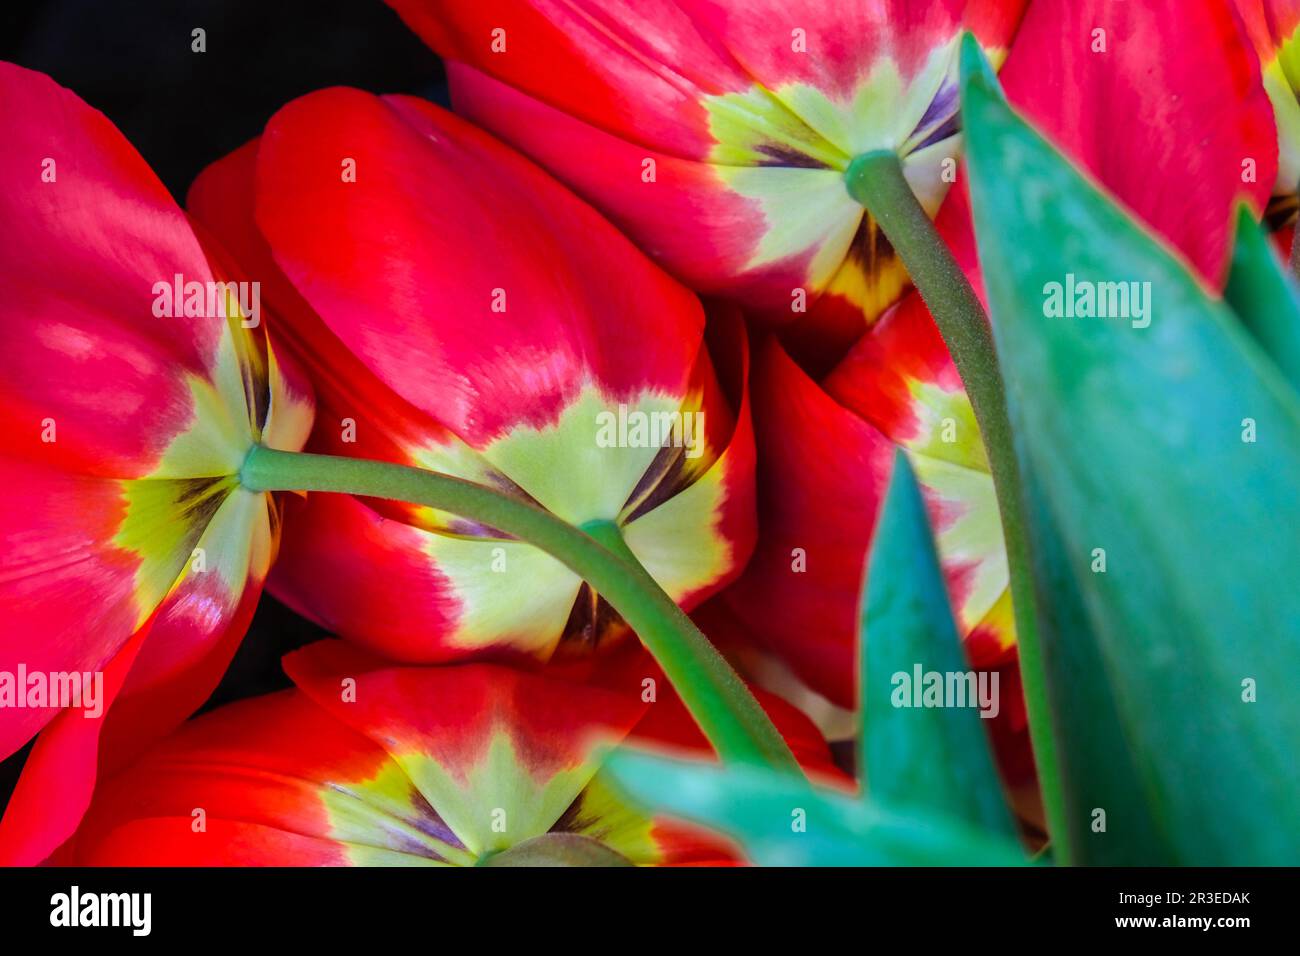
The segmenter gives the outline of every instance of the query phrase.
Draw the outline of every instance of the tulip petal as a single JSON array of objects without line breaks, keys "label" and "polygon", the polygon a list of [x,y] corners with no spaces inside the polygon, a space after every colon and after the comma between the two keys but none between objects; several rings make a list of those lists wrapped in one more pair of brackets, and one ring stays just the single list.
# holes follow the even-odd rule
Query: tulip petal
[{"label": "tulip petal", "polygon": [[[153,617],[203,543],[208,541],[217,577],[229,560],[248,562],[249,545],[237,535],[253,533],[245,520],[232,532],[223,516],[241,507],[248,515],[267,508],[262,498],[207,479],[116,482],[82,477],[12,461],[3,461],[8,493],[0,507],[0,593],[11,638],[0,643],[0,664],[10,673],[21,663],[30,671],[91,671],[100,669]],[[6,755],[18,747],[53,714],[46,710],[6,709],[0,743]],[[238,596],[247,576],[246,567],[227,572],[226,592]],[[263,528],[260,547],[264,564],[269,562],[269,530]],[[33,644],[32,635],[45,638]]]},{"label": "tulip petal", "polygon": [[[716,753],[653,657],[642,647],[630,644],[600,658],[579,677],[573,674],[579,669],[576,663],[561,666],[551,665],[548,673],[605,688],[618,694],[645,699],[649,690],[652,702],[630,735],[637,746],[697,758],[716,758]],[[811,719],[801,710],[775,694],[751,685],[749,689],[785,740],[802,769],[821,781],[852,784],[852,779],[836,766],[826,740]]]},{"label": "tulip petal", "polygon": [[259,440],[282,450],[299,448],[312,421],[310,391],[289,363],[274,355],[252,317],[258,305],[228,283],[225,254],[199,237],[149,168],[108,120],[42,75],[0,63],[0,106],[10,107],[12,140],[0,167],[17,187],[0,197],[0,213],[25,222],[24,241],[0,249],[0,286],[16,320],[5,329],[14,348],[0,396],[0,413],[17,424],[0,443],[0,466],[8,494],[0,515],[0,599],[15,639],[0,641],[0,663],[48,673],[92,672],[107,685],[93,722],[80,723],[76,708],[23,707],[0,722],[0,748],[9,753],[44,725],[0,826],[0,856],[38,863],[74,830],[102,767],[122,761],[186,717],[214,688],[246,626],[275,544],[266,497],[239,488],[237,476],[247,450]]},{"label": "tulip petal", "polygon": [[1016,639],[1009,615],[994,615],[994,608],[1007,599],[1009,575],[999,511],[992,478],[974,414],[945,345],[919,295],[909,295],[859,343],[823,383],[827,393],[871,422],[892,440],[907,449],[925,498],[960,632],[965,636],[980,629],[979,653],[1001,659]]},{"label": "tulip petal", "polygon": [[120,701],[109,721],[106,738],[122,742],[124,750],[136,750],[165,733],[199,707],[216,687],[249,622],[271,562],[278,522],[266,497],[239,488],[227,497],[204,529],[183,570],[159,605],[150,633],[132,667]]},{"label": "tulip petal", "polygon": [[[745,375],[732,390],[721,389],[704,339],[702,307],[579,202],[535,168],[455,118],[419,101],[335,89],[296,101],[276,116],[264,137],[207,170],[190,195],[197,216],[268,276],[282,318],[273,334],[317,379],[322,410],[311,442],[318,451],[395,461],[489,485],[576,524],[618,520],[647,555],[692,555],[705,560],[659,562],[674,594],[704,596],[733,576],[748,554],[753,519],[748,422],[736,426]],[[545,659],[566,636],[594,644],[627,631],[602,601],[557,561],[497,531],[436,510],[371,500],[361,506],[314,496],[289,508],[288,537],[272,589],[286,601],[334,631],[404,661],[429,662],[466,654],[524,653]],[[374,152],[356,157],[357,181],[312,157],[335,139],[340,149],[373,142]],[[416,609],[391,607],[394,581],[414,587]],[[247,189],[255,178],[261,192],[255,219],[247,212]],[[497,202],[502,183],[522,192],[509,202]],[[736,331],[725,348],[743,353],[744,335]],[[424,180],[442,181],[449,192],[431,196]],[[545,231],[550,244],[541,256],[533,240]],[[503,294],[501,311],[488,308],[494,290]],[[518,600],[520,580],[527,580],[529,600]],[[472,250],[494,247],[495,259]]]},{"label": "tulip petal", "polygon": [[[452,115],[410,98],[382,99],[340,88],[310,95],[285,107],[270,121],[259,151],[259,222],[282,269],[333,332],[399,395],[478,449],[521,421],[540,428],[550,424],[589,381],[622,400],[653,392],[680,397],[701,338],[703,317],[697,301],[643,259],[615,230],[533,166]],[[340,165],[355,160],[356,182],[346,181]]]},{"label": "tulip petal", "polygon": [[[474,68],[450,61],[447,67],[458,112],[499,133],[598,208],[684,283],[703,292],[727,293],[748,302],[767,306],[767,320],[788,322],[800,317],[791,309],[793,290],[803,287],[813,291],[828,282],[861,217],[861,208],[846,202],[841,179],[823,170],[770,168],[770,174],[791,206],[809,212],[803,220],[805,238],[811,235],[814,249],[827,249],[815,263],[803,247],[784,253],[772,246],[760,253],[758,245],[769,229],[760,205],[726,187],[720,168],[701,160],[685,159],[615,136],[527,95]],[[829,220],[812,215],[813,208],[831,212]]]},{"label": "tulip petal", "polygon": [[[0,458],[7,485],[0,502],[0,604],[5,610],[5,628],[0,637],[0,670],[13,675],[21,665],[31,672],[97,671],[113,658],[143,622],[133,580],[141,560],[113,541],[126,507],[120,482],[69,475],[62,471]],[[0,757],[15,752],[55,715],[56,708],[6,707],[0,710]]]},{"label": "tulip petal", "polygon": [[[1000,79],[1009,101],[1038,129],[1181,252],[1211,283],[1222,285],[1231,247],[1234,202],[1244,193],[1262,211],[1276,177],[1277,142],[1272,110],[1243,29],[1230,5],[1219,0],[1172,0],[1119,4],[1098,0],[1047,0],[1031,4]],[[1253,161],[1253,179],[1247,176],[1246,160]],[[1102,41],[1106,52],[1093,50]]]},{"label": "tulip petal", "polygon": [[[443,57],[493,70],[504,82],[530,91],[543,101],[629,142],[661,145],[669,154],[687,159],[703,159],[713,144],[700,102],[701,95],[745,89],[749,81],[744,70],[715,39],[701,33],[690,10],[674,0],[605,0],[601,3],[497,0],[470,5],[442,0],[388,0],[406,23]],[[629,101],[645,108],[628,111]]]},{"label": "tulip petal", "polygon": [[[218,374],[230,336],[225,317],[159,317],[154,310],[159,284],[170,292],[177,274],[186,282],[213,282],[213,274],[185,218],[147,165],[107,119],[44,75],[0,63],[0,111],[8,117],[6,146],[0,158],[0,175],[9,186],[0,197],[0,220],[23,224],[23,241],[0,246],[0,288],[12,321],[6,323],[7,358],[0,410],[13,427],[0,442],[0,453],[46,462],[105,477],[134,478],[150,475],[218,474],[243,454],[238,423],[247,419],[242,388],[213,390],[208,380]],[[75,375],[77,388],[68,388],[68,375]],[[183,448],[172,447],[183,434]]]},{"label": "tulip petal", "polygon": [[892,466],[893,444],[871,424],[837,403],[800,370],[777,344],[768,341],[756,355],[753,396],[759,463],[759,511],[765,518],[753,559],[740,580],[725,592],[728,605],[753,634],[788,660],[802,679],[842,706],[853,707],[856,683],[853,650],[858,598],[871,532]]},{"label": "tulip petal", "polygon": [[[322,641],[289,656],[284,663],[300,689],[231,704],[191,722],[100,788],[85,822],[62,856],[91,865],[472,865],[545,834],[579,834],[638,864],[725,864],[739,861],[733,846],[682,822],[646,815],[625,803],[597,770],[597,750],[634,734],[639,745],[669,746],[672,752],[698,754],[708,746],[648,654],[632,646],[596,669],[593,684],[571,676],[554,679],[491,665],[398,669],[338,641]],[[829,751],[805,717],[787,705],[766,697],[762,700],[798,752],[829,767]],[[644,695],[642,672],[662,680],[663,694],[650,707]]]},{"label": "tulip petal", "polygon": [[386,518],[356,499],[341,495],[311,494],[306,502],[286,501],[286,530],[270,585],[273,595],[328,629],[398,661],[432,664],[473,653],[504,651],[547,657],[561,638],[581,581],[555,560],[529,545],[508,540],[459,538],[433,533]]},{"label": "tulip petal", "polygon": [[842,174],[853,156],[872,149],[896,150],[922,203],[933,213],[953,180],[949,173],[959,147],[956,90],[957,38],[970,27],[995,61],[1000,63],[1024,8],[1024,0],[999,0],[833,5],[821,1],[741,3],[694,0],[652,4],[525,2],[454,5],[434,0],[389,0],[407,22],[448,61],[448,76],[457,109],[537,160],[607,214],[671,271],[694,288],[738,297],[773,322],[821,323],[825,314],[802,317],[806,307],[791,300],[827,294],[856,311],[856,328],[875,320],[907,288],[907,275],[893,250],[845,189]]},{"label": "tulip petal", "polygon": [[[418,669],[372,669],[358,674],[366,659],[337,642],[322,642],[286,657],[285,668],[301,689],[337,719],[372,738],[388,751],[471,851],[477,855],[505,848],[549,831],[590,780],[595,768],[591,761],[595,746],[619,741],[642,715],[640,700],[594,691],[575,696],[570,686],[496,667],[479,665]],[[344,699],[339,690],[341,677],[355,680],[355,700]]]},{"label": "tulip petal", "polygon": [[290,691],[239,702],[193,721],[101,789],[72,848],[79,863],[123,865],[339,865],[347,862],[414,865],[466,859],[463,847],[388,754],[373,741],[327,716],[302,693]]},{"label": "tulip petal", "polygon": [[[940,0],[919,4],[909,0],[886,0],[880,3],[840,3],[830,0],[682,0],[701,32],[718,38],[754,78],[771,89],[793,86],[813,87],[842,100],[857,94],[861,83],[884,58],[897,63],[903,75],[911,77],[923,71],[932,51],[952,40],[965,26],[973,31],[983,46],[998,48],[1007,46],[1020,18],[1025,0]],[[802,35],[805,53],[795,48],[796,28]]]},{"label": "tulip petal", "polygon": [[[419,669],[394,669],[337,641],[324,641],[289,656],[285,665],[301,689],[242,702],[196,720],[104,787],[71,849],[84,862],[438,864],[468,864],[550,832],[591,836],[638,862],[656,862],[666,855],[655,822],[631,812],[593,779],[595,747],[622,739],[645,707],[638,699],[485,665]],[[698,856],[711,848],[709,842],[679,836],[668,848]],[[126,844],[127,834],[154,840],[145,848]]]},{"label": "tulip petal", "polygon": [[1300,101],[1296,98],[1300,85],[1300,35],[1300,3],[1295,0],[1235,0],[1235,6],[1245,25],[1247,33],[1258,54],[1263,73],[1263,83],[1273,107],[1278,131],[1278,176],[1269,210],[1271,215],[1285,210],[1288,219],[1295,218],[1296,192],[1300,184]]},{"label": "tulip petal", "polygon": [[68,708],[61,710],[39,736],[23,767],[23,771],[0,820],[0,866],[35,866],[43,861],[74,833],[93,795],[103,719],[117,696],[148,631],[147,626],[136,633],[102,669],[102,696],[99,703],[100,714]]}]

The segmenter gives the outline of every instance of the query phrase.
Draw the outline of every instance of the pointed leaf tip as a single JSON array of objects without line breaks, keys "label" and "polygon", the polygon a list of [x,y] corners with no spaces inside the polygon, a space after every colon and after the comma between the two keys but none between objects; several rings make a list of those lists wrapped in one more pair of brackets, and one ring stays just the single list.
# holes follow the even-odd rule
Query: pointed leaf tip
[{"label": "pointed leaf tip", "polygon": [[617,787],[642,806],[723,833],[736,843],[753,864],[773,866],[871,866],[1024,865],[1023,851],[1014,841],[973,829],[947,817],[882,807],[842,793],[812,787],[807,781],[757,767],[739,765],[723,766],[622,750],[611,755],[604,768]]},{"label": "pointed leaf tip", "polygon": [[1273,245],[1260,226],[1254,211],[1247,202],[1238,202],[1235,217],[1235,235],[1228,277],[1223,296],[1238,318],[1294,389],[1300,391],[1300,296],[1295,283],[1279,261]]},{"label": "pointed leaf tip", "polygon": [[955,707],[911,709],[909,699],[901,708],[895,693],[900,680],[912,678],[916,670],[958,681],[969,675],[990,694],[987,703],[999,701],[996,678],[975,673],[968,665],[953,616],[922,493],[906,453],[899,449],[870,554],[867,582],[863,592],[859,642],[861,650],[860,760],[864,775],[863,792],[874,802],[915,812],[932,813],[1014,841],[1016,831],[995,766],[981,715],[965,702]]},{"label": "pointed leaf tip", "polygon": [[998,100],[1005,99],[995,71],[974,35],[968,31],[962,35],[959,58],[960,78],[963,105],[965,103],[968,91],[973,90],[991,94]]}]

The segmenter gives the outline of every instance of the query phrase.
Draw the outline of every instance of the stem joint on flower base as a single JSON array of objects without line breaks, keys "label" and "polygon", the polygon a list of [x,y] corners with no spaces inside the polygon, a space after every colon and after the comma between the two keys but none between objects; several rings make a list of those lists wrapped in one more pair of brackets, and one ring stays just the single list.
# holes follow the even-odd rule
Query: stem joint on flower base
[{"label": "stem joint on flower base", "polygon": [[797,763],[785,742],[739,676],[627,548],[616,525],[607,521],[591,527],[596,537],[574,527],[540,507],[459,478],[394,463],[302,453],[289,453],[258,445],[249,452],[239,476],[249,490],[333,492],[419,504],[461,516],[503,531],[548,553],[586,581],[618,611],[657,660],[702,731],[724,761],[767,765],[797,773]]}]

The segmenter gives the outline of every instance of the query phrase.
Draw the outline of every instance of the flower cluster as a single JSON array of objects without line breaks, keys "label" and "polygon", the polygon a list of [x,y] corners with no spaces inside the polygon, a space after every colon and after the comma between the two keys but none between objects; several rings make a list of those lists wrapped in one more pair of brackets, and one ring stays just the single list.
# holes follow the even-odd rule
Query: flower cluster
[{"label": "flower cluster", "polygon": [[[257,138],[205,169],[180,207],[113,123],[46,75],[0,63],[3,356],[0,360],[0,758],[30,748],[0,824],[0,863],[446,865],[1022,862],[1045,847],[1057,863],[1297,862],[1297,703],[1273,681],[1300,660],[1300,608],[1270,582],[1300,568],[1294,477],[1300,464],[1300,302],[1285,264],[1300,202],[1300,4],[1278,0],[388,0],[447,67],[453,111],[412,96],[324,88],[282,105]],[[196,714],[225,673],[264,590],[334,635],[284,658],[292,688]]]}]

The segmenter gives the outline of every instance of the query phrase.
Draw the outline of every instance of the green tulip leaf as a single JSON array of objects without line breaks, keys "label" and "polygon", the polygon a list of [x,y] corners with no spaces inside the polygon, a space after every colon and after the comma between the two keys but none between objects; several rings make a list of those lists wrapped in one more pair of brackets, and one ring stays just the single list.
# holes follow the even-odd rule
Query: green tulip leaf
[{"label": "green tulip leaf", "polygon": [[944,818],[887,810],[851,795],[815,789],[804,780],[756,766],[737,764],[726,767],[712,763],[680,760],[622,749],[610,755],[603,769],[632,800],[652,810],[714,829],[733,840],[751,862],[768,866],[873,866],[1024,865],[1027,861],[1017,844],[981,833]]},{"label": "green tulip leaf", "polygon": [[[997,672],[976,675],[969,667],[957,632],[921,493],[906,455],[900,449],[874,537],[864,593],[861,626],[861,762],[872,801],[888,806],[924,810],[1014,839],[1017,831],[1001,786],[984,725],[1004,706]],[[940,696],[941,706],[923,706],[922,685],[936,676],[955,697]]]},{"label": "green tulip leaf", "polygon": [[1225,298],[1236,314],[1294,388],[1300,388],[1300,305],[1295,287],[1283,271],[1271,244],[1259,227],[1248,206],[1241,204],[1238,209],[1236,235]]},{"label": "green tulip leaf", "polygon": [[[1141,796],[1142,786],[1130,752],[1112,745],[1123,733],[1110,685],[1104,680],[1078,681],[1070,675],[1100,673],[1102,665],[1081,596],[1035,474],[1029,472],[1021,475],[1023,504],[1028,516],[1027,533],[1031,544],[1039,642],[1052,705],[1050,718],[1061,771],[1070,778],[1068,787],[1062,786],[1068,825],[1065,832],[1053,833],[1052,856],[1060,862],[1099,865],[1138,865],[1172,857],[1155,819]],[[963,38],[962,59],[963,100],[972,83],[1005,101],[994,72],[974,38]],[[1119,807],[1125,826],[1119,830],[1108,828],[1096,811]],[[1068,733],[1070,721],[1087,723],[1092,729],[1089,733]]]},{"label": "green tulip leaf", "polygon": [[[1089,843],[1146,846],[1146,863],[1269,864],[1300,861],[1300,697],[1294,685],[1300,662],[1300,501],[1300,399],[1235,314],[1155,238],[1024,123],[976,76],[965,84],[963,109],[976,233],[1021,467],[1027,483],[1033,544],[1053,546],[1037,556],[1038,594],[1059,627],[1043,635],[1043,651],[1071,818],[1070,859],[1097,862]],[[1108,800],[1095,803],[1089,780],[1108,780]]]}]

